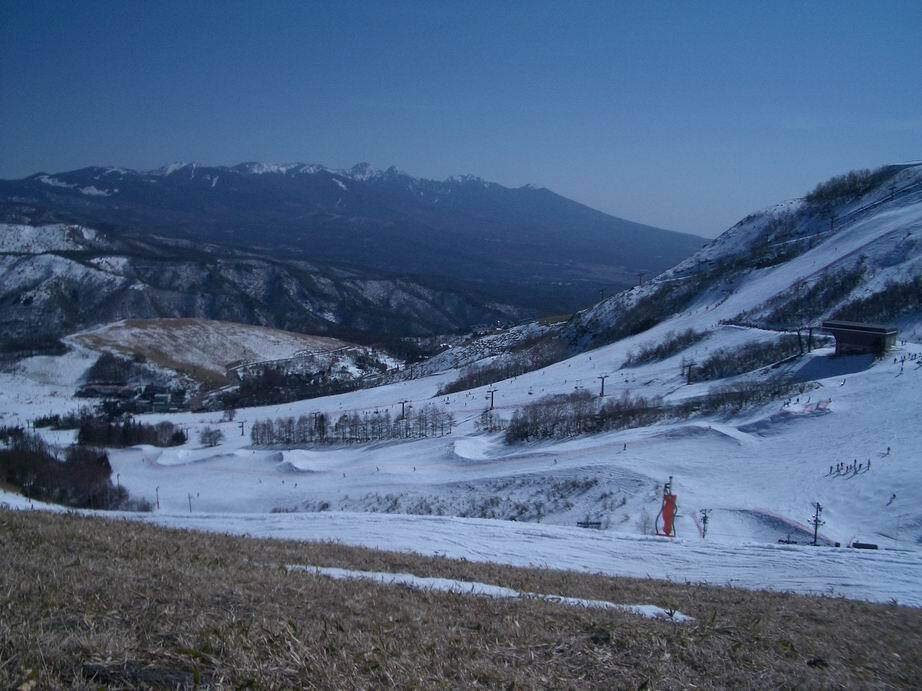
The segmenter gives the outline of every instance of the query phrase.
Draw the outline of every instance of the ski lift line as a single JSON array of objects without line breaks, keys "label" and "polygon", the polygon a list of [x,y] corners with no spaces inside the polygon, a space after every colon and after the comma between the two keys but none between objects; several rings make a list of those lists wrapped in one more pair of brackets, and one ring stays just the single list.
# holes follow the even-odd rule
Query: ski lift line
[{"label": "ski lift line", "polygon": [[838,234],[839,230],[824,230],[808,235],[806,235],[766,245],[767,248],[774,248],[820,237],[826,235]]},{"label": "ski lift line", "polygon": [[[835,223],[839,226],[837,229],[827,230],[797,238],[767,245],[767,247],[772,248],[808,239],[841,232],[841,224],[852,222],[862,214],[877,208],[900,197],[907,196],[917,191],[922,192],[922,181],[916,181],[894,191],[885,197],[848,212],[834,219]],[[702,272],[691,269],[688,274],[666,278],[653,278],[648,284],[659,284],[687,280],[696,276]]]},{"label": "ski lift line", "polygon": [[908,195],[916,191],[922,191],[922,181],[916,181],[892,192],[887,196],[846,213],[836,221],[846,221],[865,212],[889,202],[899,197]]},{"label": "ski lift line", "polygon": [[846,213],[839,217],[834,217],[834,221],[838,227],[834,229],[826,230],[815,233],[770,244],[766,247],[774,248],[811,239],[840,233],[842,229],[842,225],[853,221],[862,214],[875,209],[884,204],[894,200],[905,192],[918,188],[922,192],[922,182],[917,182],[907,186],[886,197]]}]

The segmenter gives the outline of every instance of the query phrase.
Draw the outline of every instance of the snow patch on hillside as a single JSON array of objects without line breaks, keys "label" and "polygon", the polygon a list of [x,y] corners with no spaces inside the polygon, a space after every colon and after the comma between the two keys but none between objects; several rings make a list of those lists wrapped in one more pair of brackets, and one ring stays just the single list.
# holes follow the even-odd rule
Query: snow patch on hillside
[{"label": "snow patch on hillside", "polygon": [[84,195],[93,196],[110,196],[113,194],[118,192],[118,188],[111,190],[103,190],[91,185],[91,186],[82,187],[79,191]]},{"label": "snow patch on hillside", "polygon": [[0,252],[31,254],[38,254],[50,252],[77,251],[85,248],[88,243],[92,243],[98,239],[98,234],[94,229],[78,226],[59,224],[39,226],[8,224],[0,224]]},{"label": "snow patch on hillside", "polygon": [[75,184],[71,184],[56,178],[46,175],[42,175],[37,178],[43,183],[50,186],[62,188],[74,188],[78,186]]},{"label": "snow patch on hillside", "polygon": [[611,609],[623,611],[650,619],[667,619],[680,624],[695,620],[690,617],[674,610],[669,611],[654,605],[624,605],[602,600],[595,600],[517,591],[513,589],[480,582],[430,577],[422,577],[406,573],[379,572],[304,565],[286,565],[288,572],[299,572],[341,580],[367,580],[387,585],[396,585],[423,590],[493,598],[539,600],[555,604],[590,609]]}]

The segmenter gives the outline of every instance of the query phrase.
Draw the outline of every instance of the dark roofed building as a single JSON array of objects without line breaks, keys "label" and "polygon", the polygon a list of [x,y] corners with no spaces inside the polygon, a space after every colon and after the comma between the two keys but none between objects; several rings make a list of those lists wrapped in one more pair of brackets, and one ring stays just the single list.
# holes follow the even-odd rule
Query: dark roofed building
[{"label": "dark roofed building", "polygon": [[856,322],[831,320],[823,322],[822,328],[832,334],[836,339],[836,355],[869,354],[882,355],[895,345],[898,329],[894,326]]}]

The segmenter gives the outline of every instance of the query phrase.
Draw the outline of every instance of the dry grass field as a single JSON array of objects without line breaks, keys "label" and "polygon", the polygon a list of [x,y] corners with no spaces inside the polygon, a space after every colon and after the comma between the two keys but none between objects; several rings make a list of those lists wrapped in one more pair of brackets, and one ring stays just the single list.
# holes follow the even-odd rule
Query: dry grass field
[{"label": "dry grass field", "polygon": [[149,362],[162,367],[184,373],[193,379],[210,387],[228,384],[226,369],[231,364],[289,357],[298,351],[326,352],[346,347],[351,344],[332,338],[308,335],[248,324],[191,318],[127,320],[76,334],[73,339],[83,345],[98,351],[113,351],[125,356],[142,356]]},{"label": "dry grass field", "polygon": [[[259,540],[163,529],[131,522],[46,513],[0,511],[0,688],[379,688],[392,686],[422,688],[817,688],[920,687],[922,681],[922,610],[844,600],[507,567],[322,544]],[[290,573],[282,565],[296,563],[474,580],[534,592],[673,607],[697,619],[692,624],[646,619],[621,611],[582,609],[533,600],[502,600]]]}]

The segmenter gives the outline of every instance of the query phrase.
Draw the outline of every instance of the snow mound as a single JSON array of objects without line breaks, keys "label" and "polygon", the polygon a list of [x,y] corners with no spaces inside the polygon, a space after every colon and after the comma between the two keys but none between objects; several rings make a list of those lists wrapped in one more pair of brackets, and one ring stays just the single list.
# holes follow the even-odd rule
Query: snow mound
[{"label": "snow mound", "polygon": [[309,474],[319,472],[309,469],[300,467],[291,461],[281,461],[276,468],[277,471],[282,473],[297,474]]},{"label": "snow mound", "polygon": [[495,454],[497,443],[496,439],[491,439],[484,436],[473,436],[455,440],[452,446],[452,452],[454,457],[462,460],[486,460]]}]

